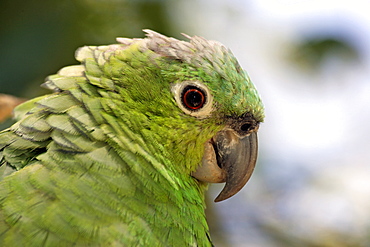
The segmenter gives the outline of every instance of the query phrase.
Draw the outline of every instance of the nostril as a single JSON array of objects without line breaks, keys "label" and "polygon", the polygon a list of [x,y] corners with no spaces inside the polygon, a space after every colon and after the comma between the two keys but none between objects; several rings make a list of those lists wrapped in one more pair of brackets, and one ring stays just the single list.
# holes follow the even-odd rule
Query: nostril
[{"label": "nostril", "polygon": [[241,124],[240,130],[243,131],[249,131],[251,129],[252,125],[251,123],[246,123],[242,125]]},{"label": "nostril", "polygon": [[228,127],[234,130],[238,135],[238,136],[242,138],[248,135],[253,132],[257,131],[259,126],[259,122],[254,119],[253,116],[247,115],[249,114],[245,114],[239,117],[231,117],[228,124]]}]

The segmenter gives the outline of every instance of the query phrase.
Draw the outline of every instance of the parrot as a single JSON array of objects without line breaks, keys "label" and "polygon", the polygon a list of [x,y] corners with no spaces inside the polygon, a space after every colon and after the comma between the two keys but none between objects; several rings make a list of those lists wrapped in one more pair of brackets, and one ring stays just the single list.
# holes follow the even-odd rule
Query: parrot
[{"label": "parrot", "polygon": [[255,167],[258,154],[257,130],[264,119],[264,107],[256,87],[230,50],[220,42],[183,34],[187,41],[166,36],[145,28],[146,38],[117,38],[116,44],[96,46],[85,46],[76,50],[75,57],[79,64],[62,68],[57,73],[46,78],[42,86],[50,90],[48,94],[31,99],[17,106],[14,111],[15,124],[0,132],[0,246],[213,246],[205,214],[205,193],[210,183],[226,183],[214,202],[224,201],[239,192],[249,179]]}]

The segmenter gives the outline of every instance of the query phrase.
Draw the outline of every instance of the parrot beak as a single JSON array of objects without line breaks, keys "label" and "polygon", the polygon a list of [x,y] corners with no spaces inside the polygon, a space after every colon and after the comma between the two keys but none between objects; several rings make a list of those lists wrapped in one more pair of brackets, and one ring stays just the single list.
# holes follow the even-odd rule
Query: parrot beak
[{"label": "parrot beak", "polygon": [[201,181],[213,183],[219,183],[226,182],[226,183],[223,189],[214,201],[217,202],[230,198],[242,189],[252,175],[257,160],[258,146],[257,133],[254,131],[245,136],[240,136],[232,129],[226,129],[219,132],[205,144],[205,152],[202,161],[202,165],[191,175]]}]

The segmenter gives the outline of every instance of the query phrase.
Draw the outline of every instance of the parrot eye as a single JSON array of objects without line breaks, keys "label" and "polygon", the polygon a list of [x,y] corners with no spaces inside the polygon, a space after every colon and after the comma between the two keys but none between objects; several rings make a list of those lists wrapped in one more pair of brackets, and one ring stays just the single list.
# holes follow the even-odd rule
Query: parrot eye
[{"label": "parrot eye", "polygon": [[199,81],[182,81],[184,82],[175,83],[171,85],[171,90],[174,96],[174,98],[179,108],[185,113],[192,116],[199,118],[205,118],[210,115],[213,110],[213,98],[209,90],[206,85]]},{"label": "parrot eye", "polygon": [[201,89],[194,86],[186,86],[183,90],[181,100],[182,98],[182,102],[185,107],[190,110],[197,110],[203,107],[204,103],[205,105],[206,98],[205,94]]}]

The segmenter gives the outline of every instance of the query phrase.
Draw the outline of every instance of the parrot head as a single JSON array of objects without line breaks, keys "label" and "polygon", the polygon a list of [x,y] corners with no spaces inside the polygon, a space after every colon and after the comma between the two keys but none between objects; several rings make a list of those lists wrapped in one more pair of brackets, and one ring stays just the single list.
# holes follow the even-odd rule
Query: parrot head
[{"label": "parrot head", "polygon": [[[162,35],[150,30],[143,30],[148,34],[146,39],[138,39],[116,38],[120,45],[110,47],[107,51],[114,52],[115,56],[110,56],[109,63],[121,64],[118,66],[110,66],[105,70],[115,82],[115,87],[111,90],[121,90],[124,113],[122,118],[137,119],[128,123],[132,128],[136,128],[145,141],[154,145],[148,148],[153,150],[156,158],[167,165],[168,172],[176,176],[180,176],[182,181],[187,177],[202,182],[219,183],[226,182],[226,185],[215,201],[222,201],[234,195],[244,186],[250,177],[256,164],[257,154],[257,130],[264,117],[263,105],[257,92],[245,71],[243,71],[231,51],[218,42],[207,40],[201,37],[183,35],[191,40],[190,42],[182,41]],[[77,52],[77,59],[84,60],[83,55],[88,48],[83,48]],[[100,61],[98,56],[95,60]],[[130,111],[132,115],[127,116]]]}]

